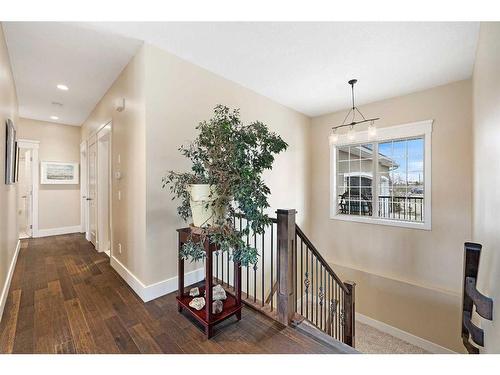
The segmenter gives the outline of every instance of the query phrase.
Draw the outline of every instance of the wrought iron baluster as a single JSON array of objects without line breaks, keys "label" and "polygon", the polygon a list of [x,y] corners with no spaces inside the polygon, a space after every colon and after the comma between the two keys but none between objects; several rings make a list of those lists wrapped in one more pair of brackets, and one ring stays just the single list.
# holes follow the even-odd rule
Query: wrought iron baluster
[{"label": "wrought iron baluster", "polygon": [[[336,297],[335,285],[336,283],[334,279],[332,279],[332,290],[330,302],[330,309],[331,309],[335,306],[332,306],[332,302],[335,301]],[[335,328],[336,326],[335,321],[336,317],[333,310],[332,312],[331,310],[331,320],[332,322],[331,333],[332,331],[331,336],[332,336],[336,338],[336,333]]]},{"label": "wrought iron baluster", "polygon": [[[243,220],[241,216],[240,217],[240,233],[243,229]],[[235,290],[237,289],[234,289],[236,284],[234,282],[233,285],[233,289]],[[241,273],[243,273],[243,267],[241,267]],[[234,278],[237,275],[233,275],[233,280]],[[242,290],[243,288],[243,283],[241,288]]]},{"label": "wrought iron baluster", "polygon": [[[254,298],[254,304],[256,301],[256,297],[257,293],[256,290],[257,272],[256,274],[257,268],[257,263],[255,263],[253,267],[254,273],[254,292],[253,290]],[[253,234],[254,238],[254,248],[257,249],[257,236],[255,232],[255,230]]]},{"label": "wrought iron baluster", "polygon": [[[326,326],[327,312],[326,313],[327,307],[327,303],[326,294],[324,291],[324,297],[323,312],[324,330],[326,330]],[[326,267],[324,270],[324,288],[326,292],[327,273]]]},{"label": "wrought iron baluster", "polygon": [[341,302],[339,302],[339,319],[340,317],[339,323],[340,337],[342,342],[345,342],[343,332],[343,309],[344,293],[343,289],[342,289],[339,284],[339,297]]},{"label": "wrought iron baluster", "polygon": [[316,280],[315,284],[316,288],[315,298],[316,302],[315,311],[315,322],[317,326],[318,324],[318,288],[319,290],[318,285],[318,260],[316,257]]},{"label": "wrought iron baluster", "polygon": [[[246,294],[246,299],[248,299],[249,293],[249,265],[247,265],[246,268],[246,285],[247,289]],[[248,230],[246,238],[246,242],[247,248],[249,245],[249,229],[248,220],[246,220],[246,229]]]},{"label": "wrought iron baluster", "polygon": [[301,279],[300,288],[301,292],[300,297],[301,303],[300,312],[302,316],[303,314],[303,281],[302,283],[304,273],[303,272],[303,262],[304,258],[303,247],[303,240],[301,237],[301,256],[300,271]]},{"label": "wrought iron baluster", "polygon": [[340,315],[341,319],[342,338],[342,340],[345,344],[345,292],[346,291],[342,290],[342,301],[341,305],[342,307]]},{"label": "wrought iron baluster", "polygon": [[332,298],[332,288],[331,290],[332,284],[332,275],[328,274],[328,321],[328,333],[331,337],[332,333],[332,312],[331,308]]},{"label": "wrought iron baluster", "polygon": [[314,309],[315,303],[314,288],[315,284],[314,275],[314,258],[312,250],[311,251],[311,322],[314,322]]},{"label": "wrought iron baluster", "polygon": [[[261,260],[261,266],[262,268],[261,273],[262,271],[261,278],[261,297],[262,295],[261,304],[262,308],[264,305],[264,301],[265,273],[265,231],[261,234],[262,240],[262,248],[261,253],[262,251]],[[272,227],[272,222],[271,225]]]},{"label": "wrought iron baluster", "polygon": [[[336,299],[332,299],[330,302],[330,313],[332,321],[333,322],[336,320],[337,312],[338,301]],[[338,338],[338,336],[336,334],[335,330],[332,331],[332,336],[335,336],[333,337]],[[335,325],[336,327],[336,324]]]},{"label": "wrought iron baluster", "polygon": [[329,305],[329,283],[330,275],[329,271],[325,268],[324,287],[325,285],[324,306],[324,331],[329,334],[329,327],[328,329],[329,321],[330,321],[328,313]]},{"label": "wrought iron baluster", "polygon": [[309,267],[309,251],[307,245],[306,248],[306,267],[304,283],[305,288],[306,300],[306,313],[305,315],[308,320],[309,318],[309,307],[308,303],[309,287],[310,282],[309,277],[309,271],[308,273]]},{"label": "wrought iron baluster", "polygon": [[271,265],[270,286],[271,284],[270,293],[271,297],[270,299],[271,307],[271,311],[273,311],[273,302],[274,298],[273,289],[274,284],[273,275],[273,267],[274,247],[274,242],[273,244],[274,238],[274,225],[275,224],[271,223],[271,257],[270,261]]},{"label": "wrought iron baluster", "polygon": [[[336,310],[335,330],[335,337],[339,340],[340,338],[339,333],[339,315]],[[335,289],[335,299],[337,300],[339,299],[338,290],[338,285],[336,282]]]},{"label": "wrought iron baluster", "polygon": [[293,269],[294,267],[293,274],[293,278],[295,286],[295,296],[293,304],[294,304],[295,308],[294,312],[297,312],[297,292],[298,288],[297,281],[297,233],[295,233],[295,237],[293,245],[293,260],[294,258],[293,265]]},{"label": "wrought iron baluster", "polygon": [[320,320],[319,324],[319,328],[322,329],[323,323],[323,313],[322,315],[323,309],[323,299],[324,295],[323,290],[323,268],[321,265],[319,275],[318,273],[320,280],[319,285],[319,296],[318,294],[319,300],[319,316]]}]

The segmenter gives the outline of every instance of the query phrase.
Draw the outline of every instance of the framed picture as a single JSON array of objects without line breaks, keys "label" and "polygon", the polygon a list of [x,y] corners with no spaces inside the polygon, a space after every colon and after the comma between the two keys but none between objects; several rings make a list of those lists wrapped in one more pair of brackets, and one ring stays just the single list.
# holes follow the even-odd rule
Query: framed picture
[{"label": "framed picture", "polygon": [[41,181],[40,184],[79,184],[79,163],[52,162],[46,161],[41,161],[41,173],[40,177]]},{"label": "framed picture", "polygon": [[16,183],[16,154],[17,150],[16,143],[16,131],[13,123],[9,118],[6,122],[6,155],[5,162],[6,160],[5,171],[5,184],[9,185]]}]

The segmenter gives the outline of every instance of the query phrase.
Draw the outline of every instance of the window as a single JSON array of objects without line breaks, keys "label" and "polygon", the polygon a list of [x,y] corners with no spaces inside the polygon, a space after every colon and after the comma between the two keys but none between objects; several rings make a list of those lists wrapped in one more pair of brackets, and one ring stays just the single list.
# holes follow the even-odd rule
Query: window
[{"label": "window", "polygon": [[378,135],[370,137],[367,132],[359,132],[354,135],[356,139],[350,140],[345,136],[341,136],[336,144],[331,145],[332,183],[331,211],[333,219],[367,222],[424,229],[431,229],[430,161],[432,121],[426,121],[417,123],[378,129]]}]

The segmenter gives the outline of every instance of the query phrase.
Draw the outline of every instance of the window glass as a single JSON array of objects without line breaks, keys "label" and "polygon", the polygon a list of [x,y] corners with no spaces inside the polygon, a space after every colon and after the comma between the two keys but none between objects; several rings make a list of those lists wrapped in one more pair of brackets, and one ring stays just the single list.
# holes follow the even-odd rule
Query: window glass
[{"label": "window glass", "polygon": [[[413,137],[415,138],[400,139],[381,142],[337,147],[337,192],[337,205],[339,214],[361,216],[375,216],[386,219],[419,222],[424,222],[424,137]],[[379,150],[375,155],[374,150]],[[375,213],[372,206],[376,208]],[[376,174],[377,178],[372,177]]]}]

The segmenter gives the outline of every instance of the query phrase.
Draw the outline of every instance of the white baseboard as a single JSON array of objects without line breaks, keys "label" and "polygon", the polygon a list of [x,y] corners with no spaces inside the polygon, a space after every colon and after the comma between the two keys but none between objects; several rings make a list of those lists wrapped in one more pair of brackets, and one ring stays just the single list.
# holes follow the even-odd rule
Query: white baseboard
[{"label": "white baseboard", "polygon": [[0,298],[0,321],[1,321],[3,314],[8,295],[11,282],[15,268],[16,263],[20,248],[20,242],[18,239],[17,243],[13,258],[12,259],[7,275],[7,277],[4,284]]},{"label": "white baseboard", "polygon": [[411,344],[419,347],[431,353],[440,354],[457,354],[457,353],[449,349],[425,339],[419,337],[395,327],[369,317],[359,313],[356,313],[356,320],[360,322],[368,325],[381,331],[389,334]]},{"label": "white baseboard", "polygon": [[[112,255],[110,259],[110,264],[125,281],[136,293],[144,302],[147,302],[177,290],[178,288],[178,278],[177,276],[152,284],[146,285],[131,272],[117,259]],[[203,280],[205,272],[204,268],[200,268],[185,274],[185,285],[189,285]]]},{"label": "white baseboard", "polygon": [[80,233],[81,228],[80,225],[76,225],[78,226],[69,226],[56,228],[46,229],[39,229],[37,234],[36,237],[43,237],[61,235],[75,233]]}]

